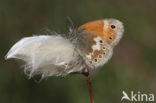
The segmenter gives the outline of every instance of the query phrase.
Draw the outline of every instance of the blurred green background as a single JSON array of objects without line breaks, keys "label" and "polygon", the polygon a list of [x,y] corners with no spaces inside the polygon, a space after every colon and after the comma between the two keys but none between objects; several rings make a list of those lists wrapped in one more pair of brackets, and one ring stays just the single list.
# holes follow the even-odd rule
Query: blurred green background
[{"label": "blurred green background", "polygon": [[[121,41],[117,47],[115,47],[114,54],[111,60],[95,73],[92,78],[92,85],[95,98],[95,103],[121,103],[122,91],[125,90],[129,95],[131,91],[146,93],[152,93],[156,94],[156,25],[156,0],[0,0],[0,103],[90,103],[88,91],[87,87],[86,82],[83,76],[78,75],[74,75],[68,76],[64,78],[60,77],[51,77],[37,84],[33,79],[28,80],[20,66],[20,64],[15,60],[4,60],[4,57],[12,45],[17,42],[20,38],[37,34],[47,29],[61,33],[67,33],[68,25],[66,18],[68,15],[73,21],[75,26],[78,26],[89,21],[105,18],[115,18],[120,20],[124,23],[125,27],[125,32],[123,37]],[[125,100],[124,103],[132,103]]]}]

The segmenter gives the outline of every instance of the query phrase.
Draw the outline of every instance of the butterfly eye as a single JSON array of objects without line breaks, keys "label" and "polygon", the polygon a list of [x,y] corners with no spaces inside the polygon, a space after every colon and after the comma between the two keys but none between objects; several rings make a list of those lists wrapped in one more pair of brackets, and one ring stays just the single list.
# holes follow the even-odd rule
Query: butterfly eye
[{"label": "butterfly eye", "polygon": [[111,28],[114,29],[117,27],[115,25],[111,25]]}]

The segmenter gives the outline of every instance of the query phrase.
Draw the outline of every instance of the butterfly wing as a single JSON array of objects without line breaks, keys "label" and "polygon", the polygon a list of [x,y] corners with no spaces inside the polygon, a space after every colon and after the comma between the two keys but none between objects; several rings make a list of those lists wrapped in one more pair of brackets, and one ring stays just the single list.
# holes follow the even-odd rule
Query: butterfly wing
[{"label": "butterfly wing", "polygon": [[[80,54],[84,54],[81,56],[83,56],[87,64],[92,68],[96,67],[101,66],[104,64],[111,58],[113,51],[114,46],[119,42],[123,34],[124,29],[123,26],[122,22],[118,21],[120,20],[112,19],[101,19],[103,20],[98,20],[86,23],[86,24],[81,25],[78,29],[78,37],[77,37],[79,42],[76,44],[81,45],[79,46],[80,50]],[[82,44],[84,46],[81,46]]]},{"label": "butterfly wing", "polygon": [[113,46],[117,45],[121,38],[122,38],[124,30],[124,27],[122,22],[116,19],[101,19],[103,20],[98,20],[90,22],[87,23],[80,26],[79,29],[83,29],[98,36],[102,38],[109,44],[112,46]]},{"label": "butterfly wing", "polygon": [[110,45],[104,40],[100,37],[94,34],[87,31],[88,30],[82,29],[83,30],[79,29],[77,35],[78,35],[76,39],[76,43],[75,44],[78,49],[78,50],[80,54],[83,58],[88,66],[93,69],[103,65],[104,64],[111,58],[112,54],[112,49]]}]

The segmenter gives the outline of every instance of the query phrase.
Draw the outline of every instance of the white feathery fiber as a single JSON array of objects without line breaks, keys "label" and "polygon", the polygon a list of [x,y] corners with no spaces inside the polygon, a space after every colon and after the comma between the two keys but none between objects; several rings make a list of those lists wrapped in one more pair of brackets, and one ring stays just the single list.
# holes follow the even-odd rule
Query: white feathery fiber
[{"label": "white feathery fiber", "polygon": [[35,75],[41,74],[43,76],[41,77],[56,76],[64,76],[70,73],[75,72],[79,72],[84,68],[83,62],[78,53],[76,52],[74,47],[72,43],[67,39],[59,35],[40,35],[42,36],[38,36],[26,37],[17,42],[10,50],[6,56],[6,59],[14,58],[23,60],[24,62],[25,60],[25,66],[24,70],[26,74],[28,74],[30,78],[34,76]]}]

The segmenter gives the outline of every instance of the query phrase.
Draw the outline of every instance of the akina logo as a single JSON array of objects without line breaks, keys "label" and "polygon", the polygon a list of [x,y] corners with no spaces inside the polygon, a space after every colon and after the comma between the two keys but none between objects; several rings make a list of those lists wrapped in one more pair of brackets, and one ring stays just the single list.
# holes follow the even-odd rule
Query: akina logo
[{"label": "akina logo", "polygon": [[153,97],[155,97],[153,93],[145,94],[147,93],[142,93],[139,91],[137,92],[131,91],[129,95],[124,91],[122,91],[123,97],[122,95],[121,101],[127,100],[128,101],[133,101],[131,102],[136,101],[141,101],[142,103],[142,101],[146,102],[150,102],[155,101],[155,98]]}]

